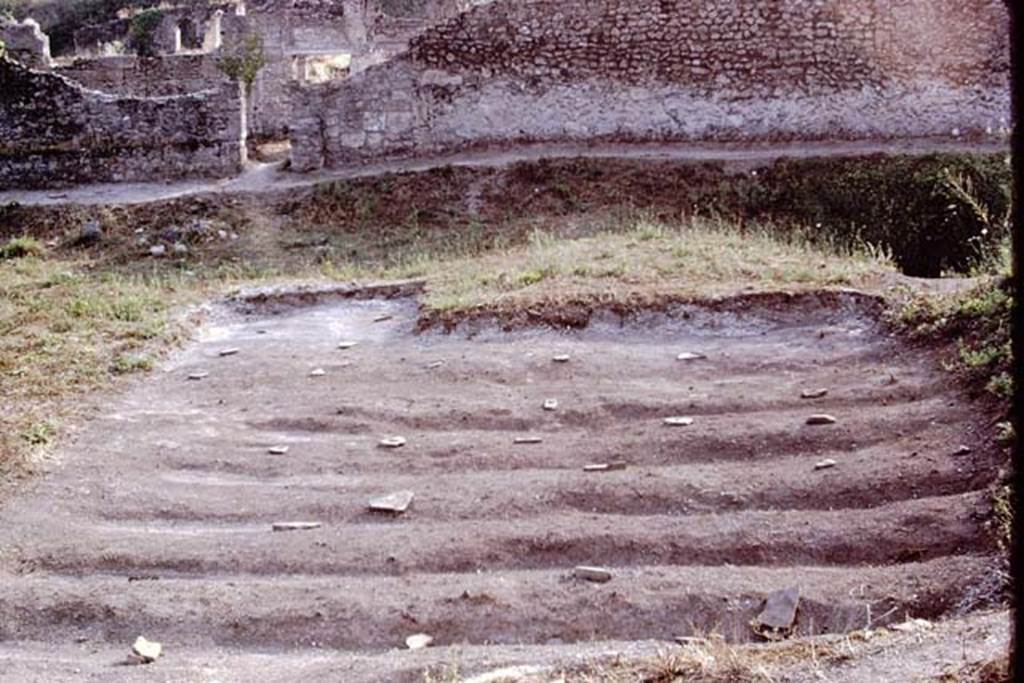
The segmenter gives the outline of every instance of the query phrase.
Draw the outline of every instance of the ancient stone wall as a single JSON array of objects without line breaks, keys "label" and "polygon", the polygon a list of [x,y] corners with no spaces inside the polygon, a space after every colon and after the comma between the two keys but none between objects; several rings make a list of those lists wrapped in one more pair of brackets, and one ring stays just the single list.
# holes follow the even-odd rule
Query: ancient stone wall
[{"label": "ancient stone wall", "polygon": [[20,23],[0,17],[0,41],[4,44],[8,56],[21,63],[35,69],[45,69],[50,67],[52,63],[49,38],[40,28],[39,24],[29,18]]},{"label": "ancient stone wall", "polygon": [[409,52],[342,83],[296,89],[292,126],[293,167],[300,170],[345,164],[386,155],[434,153],[475,146],[554,141],[717,141],[766,142],[786,140],[863,139],[996,134],[1009,119],[1007,14],[1002,0],[964,0],[955,3],[930,0],[497,0],[428,30],[413,41]]},{"label": "ancient stone wall", "polygon": [[268,62],[255,83],[250,121],[252,131],[260,136],[275,137],[286,135],[291,123],[291,85],[301,80],[301,65],[310,58],[342,54],[351,56],[349,73],[357,74],[369,67],[384,62],[407,49],[410,40],[433,24],[456,15],[471,6],[470,0],[255,0],[246,4],[247,31],[263,36]]},{"label": "ancient stone wall", "polygon": [[244,132],[241,99],[237,85],[232,84],[221,89],[177,97],[139,98],[107,95],[89,90],[56,74],[31,71],[9,59],[0,59],[0,180],[0,188],[57,186],[76,183],[114,181],[149,181],[160,178],[232,175],[238,171],[244,155]]},{"label": "ancient stone wall", "polygon": [[145,58],[129,56],[77,59],[73,62],[56,68],[55,72],[89,88],[106,93],[144,97],[179,95],[226,87],[229,83],[228,77],[218,68],[215,56],[203,54],[185,54]]}]

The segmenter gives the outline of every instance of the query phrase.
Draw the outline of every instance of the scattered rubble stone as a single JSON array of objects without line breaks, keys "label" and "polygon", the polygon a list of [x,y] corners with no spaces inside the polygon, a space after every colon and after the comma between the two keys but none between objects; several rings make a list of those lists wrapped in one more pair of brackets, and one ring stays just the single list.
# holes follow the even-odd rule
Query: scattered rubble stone
[{"label": "scattered rubble stone", "polygon": [[385,437],[379,441],[379,446],[383,448],[394,449],[404,447],[407,443],[407,439],[400,436]]},{"label": "scattered rubble stone", "polygon": [[272,530],[276,532],[295,531],[305,531],[319,529],[322,525],[318,522],[277,522],[272,525]]},{"label": "scattered rubble stone", "polygon": [[767,597],[763,610],[751,623],[754,632],[769,640],[782,640],[792,634],[800,599],[800,589],[796,587],[792,587],[774,592]]},{"label": "scattered rubble stone", "polygon": [[518,437],[514,439],[514,445],[534,445],[542,443],[543,439],[540,437]]},{"label": "scattered rubble stone", "polygon": [[571,356],[567,354],[562,354],[552,357],[553,362],[561,364],[569,363],[571,360]]},{"label": "scattered rubble stone", "polygon": [[150,641],[140,635],[132,645],[132,654],[142,663],[146,664],[154,662],[162,655],[162,645],[154,641]]},{"label": "scattered rubble stone", "polygon": [[838,463],[833,459],[827,459],[820,462],[815,465],[815,470],[820,470],[831,469],[837,467]]},{"label": "scattered rubble stone", "polygon": [[833,416],[825,414],[821,414],[819,415],[813,415],[807,419],[806,423],[807,425],[816,426],[833,425],[837,423],[837,419]]},{"label": "scattered rubble stone", "polygon": [[602,567],[584,566],[577,566],[573,571],[573,576],[579,579],[597,583],[606,583],[612,580],[613,576],[611,571]]},{"label": "scattered rubble stone", "polygon": [[547,411],[556,411],[559,406],[558,400],[554,399],[547,399],[543,405],[543,409]]},{"label": "scattered rubble stone", "polygon": [[353,348],[358,345],[358,342],[352,341],[344,341],[339,343],[338,348],[342,350],[348,350]]},{"label": "scattered rubble stone", "polygon": [[322,377],[326,375],[326,371],[322,368],[313,369],[309,374],[310,377]]},{"label": "scattered rubble stone", "polygon": [[290,448],[287,446],[273,446],[268,449],[268,453],[272,455],[285,455],[289,452]]},{"label": "scattered rubble stone", "polygon": [[913,618],[899,624],[892,625],[888,628],[894,631],[905,633],[926,630],[931,630],[934,628],[934,624],[927,620]]},{"label": "scattered rubble stone", "polygon": [[402,491],[369,501],[369,508],[371,511],[395,514],[402,514],[406,512],[412,504],[414,497],[414,493],[409,491]]},{"label": "scattered rubble stone", "polygon": [[409,650],[416,650],[423,649],[430,646],[433,642],[433,637],[426,634],[416,634],[408,637],[406,640],[406,645]]},{"label": "scattered rubble stone", "polygon": [[672,427],[681,427],[692,426],[694,423],[694,419],[690,417],[681,417],[677,416],[675,417],[669,417],[664,419],[664,425]]},{"label": "scattered rubble stone", "polygon": [[228,348],[220,351],[219,354],[222,357],[226,357],[236,355],[241,351],[237,348]]},{"label": "scattered rubble stone", "polygon": [[188,375],[188,379],[193,381],[197,381],[205,379],[209,377],[209,373],[204,371],[199,372],[195,372]]},{"label": "scattered rubble stone", "polygon": [[961,445],[954,454],[956,456],[963,456],[971,454],[973,451],[971,448],[965,445]]},{"label": "scattered rubble stone", "polygon": [[156,257],[163,256],[166,252],[166,245],[156,245],[149,248],[149,255]]},{"label": "scattered rubble stone", "polygon": [[102,237],[102,228],[99,220],[90,220],[84,224],[81,230],[79,238],[79,244],[85,245],[92,244],[99,241]]},{"label": "scattered rubble stone", "polygon": [[385,322],[393,319],[393,316],[389,314],[382,314],[375,317],[374,320],[375,323]]},{"label": "scattered rubble stone", "polygon": [[627,463],[620,461],[616,462],[597,464],[592,464],[584,466],[584,472],[591,473],[598,473],[616,471],[621,471],[627,469]]},{"label": "scattered rubble stone", "polygon": [[688,361],[703,360],[707,358],[706,354],[695,352],[683,352],[677,356],[677,360],[682,361]]},{"label": "scattered rubble stone", "polygon": [[823,388],[822,389],[808,390],[804,390],[801,394],[801,398],[804,399],[810,400],[823,398],[828,395],[829,391]]}]

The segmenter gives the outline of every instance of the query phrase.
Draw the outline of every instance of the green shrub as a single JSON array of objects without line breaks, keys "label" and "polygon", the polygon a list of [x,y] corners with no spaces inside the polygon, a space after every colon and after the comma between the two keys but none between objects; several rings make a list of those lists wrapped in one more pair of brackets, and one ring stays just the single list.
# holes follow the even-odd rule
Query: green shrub
[{"label": "green shrub", "polygon": [[164,12],[158,9],[147,9],[134,16],[131,20],[129,28],[128,45],[140,56],[145,57],[154,56],[156,52],[154,43],[157,30],[164,18]]},{"label": "green shrub", "polygon": [[5,245],[0,248],[0,260],[4,260],[20,258],[30,256],[38,257],[44,255],[45,251],[44,245],[35,238],[27,236],[22,236],[9,239]]},{"label": "green shrub", "polygon": [[951,271],[965,273],[994,258],[1009,233],[1008,217],[1011,198],[1011,172],[1006,156],[954,155],[936,155],[921,157],[884,157],[832,160],[826,159],[783,162],[765,171],[760,192],[748,192],[749,212],[792,218],[814,227],[822,236],[883,247],[891,253],[902,270],[911,276],[936,277]]},{"label": "green shrub", "polygon": [[259,34],[249,34],[232,52],[217,61],[217,67],[230,78],[243,84],[247,95],[251,94],[252,89],[259,72],[266,64],[263,36]]},{"label": "green shrub", "polygon": [[970,291],[942,299],[919,298],[906,305],[900,313],[897,323],[915,339],[929,344],[940,344],[950,340],[954,341],[958,352],[949,367],[980,385],[999,398],[1008,399],[1013,391],[1012,352],[1010,339],[1011,319],[1014,302],[1012,282],[1009,278],[990,278]]}]

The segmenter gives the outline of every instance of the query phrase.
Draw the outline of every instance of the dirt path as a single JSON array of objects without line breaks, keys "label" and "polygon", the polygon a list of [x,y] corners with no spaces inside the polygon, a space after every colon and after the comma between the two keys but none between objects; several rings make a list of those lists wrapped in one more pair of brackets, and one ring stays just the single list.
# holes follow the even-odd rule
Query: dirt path
[{"label": "dirt path", "polygon": [[[973,608],[992,584],[993,549],[981,529],[995,456],[977,412],[932,362],[888,339],[852,296],[809,298],[787,311],[705,312],[695,308],[633,321],[602,320],[583,332],[477,330],[474,335],[412,334],[418,310],[411,300],[333,303],[274,315],[226,315],[204,326],[198,340],[120,398],[62,452],[63,465],[0,508],[0,681],[127,680],[237,681],[274,680],[420,681],[425,665],[460,662],[463,674],[504,665],[558,661],[611,651],[649,652],[677,636],[715,630],[738,642],[751,640],[748,624],[767,592],[797,584],[804,591],[798,631],[836,633],[915,617],[938,618]],[[122,665],[128,646],[139,634],[163,642],[167,656],[150,668]],[[404,489],[416,492],[411,511],[395,519],[367,512],[368,500]],[[615,578],[603,586],[572,579],[571,569],[580,564],[609,566]],[[407,635],[432,634],[438,647],[417,653],[402,650]],[[318,530],[274,533],[274,522],[318,521]],[[585,464],[626,461],[625,471],[584,474]],[[804,423],[814,413],[832,413],[838,424],[813,427]],[[391,434],[408,439],[404,449],[384,450],[377,443]],[[691,416],[693,426],[672,428],[662,423],[669,416]],[[802,390],[823,387],[830,393],[818,400],[801,399]],[[686,350],[707,354],[704,360],[677,361]],[[513,444],[527,435],[543,439],[536,445]],[[272,446],[289,446],[286,456],[267,453]],[[560,401],[556,411],[542,409],[547,398]],[[827,458],[838,467],[815,470]]]},{"label": "dirt path", "polygon": [[518,162],[570,157],[722,162],[741,167],[769,163],[781,158],[860,156],[883,153],[904,154],[991,152],[1006,151],[1006,146],[992,143],[976,144],[954,140],[927,140],[881,142],[833,142],[763,145],[707,145],[675,144],[578,146],[574,145],[548,145],[524,146],[514,150],[469,152],[421,159],[389,161],[318,173],[296,174],[280,170],[280,164],[255,164],[239,177],[219,180],[195,180],[167,182],[99,184],[72,188],[31,191],[17,190],[0,191],[0,204],[16,202],[26,205],[59,205],[138,204],[203,194],[264,192],[311,186],[326,181],[383,175],[389,173],[422,171],[444,166],[503,166]]}]

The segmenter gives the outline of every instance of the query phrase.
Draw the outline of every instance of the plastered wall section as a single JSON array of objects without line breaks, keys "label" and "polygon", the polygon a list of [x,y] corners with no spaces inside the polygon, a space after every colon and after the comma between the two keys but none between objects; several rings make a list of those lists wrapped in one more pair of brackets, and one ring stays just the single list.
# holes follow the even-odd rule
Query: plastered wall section
[{"label": "plastered wall section", "polygon": [[244,153],[244,125],[238,86],[233,84],[218,90],[174,97],[142,98],[110,95],[89,90],[56,74],[32,71],[10,60],[0,59],[0,158],[0,188],[26,188],[53,187],[92,182],[137,181],[202,176],[222,177],[238,172]]},{"label": "plastered wall section", "polygon": [[1006,11],[1000,0],[963,0],[956,3],[910,0],[499,0],[460,15],[419,35],[405,54],[339,84],[292,89],[292,167],[299,171],[357,163],[371,159],[534,142],[673,141],[760,143],[764,142],[986,136],[1001,136],[1009,124],[1009,42]]}]

